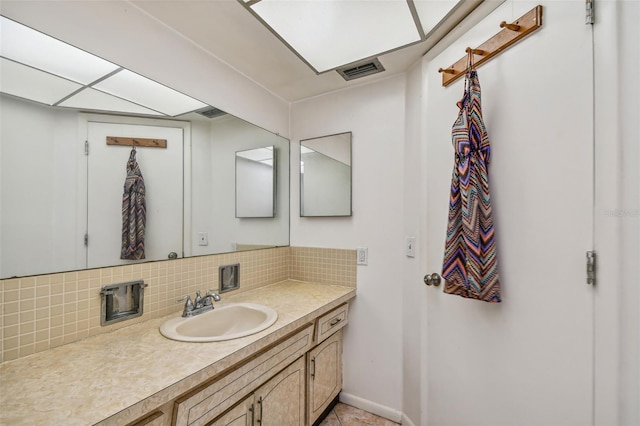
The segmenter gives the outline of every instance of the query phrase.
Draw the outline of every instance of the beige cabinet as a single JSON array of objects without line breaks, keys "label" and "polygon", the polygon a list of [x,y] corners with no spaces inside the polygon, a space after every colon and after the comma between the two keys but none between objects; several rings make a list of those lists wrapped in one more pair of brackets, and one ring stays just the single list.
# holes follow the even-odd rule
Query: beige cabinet
[{"label": "beige cabinet", "polygon": [[348,304],[344,304],[320,316],[310,323],[241,362],[197,385],[177,398],[166,402],[148,415],[128,425],[143,426],[308,426],[314,423],[339,393],[342,387],[342,328],[348,323]]},{"label": "beige cabinet", "polygon": [[255,425],[266,426],[305,426],[305,357],[300,357],[298,360],[272,378],[254,393],[254,400],[256,412]]},{"label": "beige cabinet", "polygon": [[305,356],[299,358],[264,384],[253,393],[227,412],[206,426],[304,426],[305,406]]},{"label": "beige cabinet", "polygon": [[[254,356],[244,363],[234,368],[230,372],[219,377],[212,378],[210,382],[203,384],[175,401],[174,424],[178,426],[204,426],[217,419],[229,409],[261,386],[266,386],[269,379],[277,377],[292,366],[312,348],[313,325],[309,324],[260,354]],[[301,380],[304,384],[304,372]],[[304,371],[304,361],[302,367]]]},{"label": "beige cabinet", "polygon": [[254,411],[254,400],[253,395],[250,395],[229,411],[214,421],[208,424],[207,426],[252,426],[254,417],[253,413]]},{"label": "beige cabinet", "polygon": [[307,394],[307,410],[309,418],[308,424],[312,425],[329,405],[338,394],[342,387],[342,330],[339,330],[313,349],[308,353]]}]

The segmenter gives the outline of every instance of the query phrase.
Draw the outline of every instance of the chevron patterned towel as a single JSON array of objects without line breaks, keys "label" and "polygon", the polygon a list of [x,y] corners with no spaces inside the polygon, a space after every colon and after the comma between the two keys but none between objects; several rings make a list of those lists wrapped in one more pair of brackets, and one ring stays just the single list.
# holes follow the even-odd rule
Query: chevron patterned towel
[{"label": "chevron patterned towel", "polygon": [[457,104],[460,110],[457,118],[452,127],[452,140],[455,153],[455,160],[452,179],[445,253],[443,264],[443,276],[446,280],[444,292],[493,303],[501,302],[500,288],[489,185],[488,167],[490,159],[490,143],[482,117],[481,108],[481,92],[478,77],[470,58],[465,83],[465,92],[463,97]]},{"label": "chevron patterned towel", "polygon": [[145,186],[143,177],[136,159],[136,150],[133,146],[127,165],[127,175],[125,181],[122,202],[122,236],[121,259],[130,260],[134,260],[145,259],[145,249],[144,245],[146,217],[145,192]]}]

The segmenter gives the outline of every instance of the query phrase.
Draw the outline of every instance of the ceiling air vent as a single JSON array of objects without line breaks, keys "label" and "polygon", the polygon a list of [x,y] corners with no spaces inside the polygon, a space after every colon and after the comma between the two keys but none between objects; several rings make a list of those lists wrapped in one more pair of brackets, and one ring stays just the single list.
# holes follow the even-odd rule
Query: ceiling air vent
[{"label": "ceiling air vent", "polygon": [[354,65],[349,66],[336,69],[337,72],[347,81],[363,77],[385,71],[385,69],[377,58]]},{"label": "ceiling air vent", "polygon": [[226,112],[214,107],[207,107],[197,111],[195,111],[199,114],[211,119],[212,118],[218,117],[226,114]]}]

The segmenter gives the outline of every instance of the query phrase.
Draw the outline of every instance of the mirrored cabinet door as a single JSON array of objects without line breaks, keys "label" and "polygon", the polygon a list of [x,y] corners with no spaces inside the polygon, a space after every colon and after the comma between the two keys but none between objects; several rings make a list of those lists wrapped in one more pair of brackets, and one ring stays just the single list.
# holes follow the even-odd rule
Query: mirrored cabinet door
[{"label": "mirrored cabinet door", "polygon": [[267,146],[258,148],[236,152],[235,162],[236,168],[236,218],[270,218],[275,216],[275,203],[276,177],[275,173],[276,159],[276,150],[274,146]]},{"label": "mirrored cabinet door", "polygon": [[351,142],[352,132],[338,134],[303,140],[300,141],[300,216],[309,217],[352,216],[352,183],[352,173],[351,169],[352,157]]}]

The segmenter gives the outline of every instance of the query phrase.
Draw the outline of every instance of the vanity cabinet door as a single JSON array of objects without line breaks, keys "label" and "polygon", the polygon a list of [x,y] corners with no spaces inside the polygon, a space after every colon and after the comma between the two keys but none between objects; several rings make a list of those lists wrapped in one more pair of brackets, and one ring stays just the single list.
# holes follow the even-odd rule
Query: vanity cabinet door
[{"label": "vanity cabinet door", "polygon": [[252,426],[253,422],[253,403],[254,399],[253,395],[250,395],[229,411],[206,426]]},{"label": "vanity cabinet door", "polygon": [[304,355],[294,362],[263,385],[254,393],[255,415],[255,426],[304,426],[305,416],[305,360]]},{"label": "vanity cabinet door", "polygon": [[313,424],[338,394],[342,387],[342,330],[340,330],[309,352],[308,361],[308,378],[307,376],[308,390],[307,408],[309,415],[309,425]]}]

